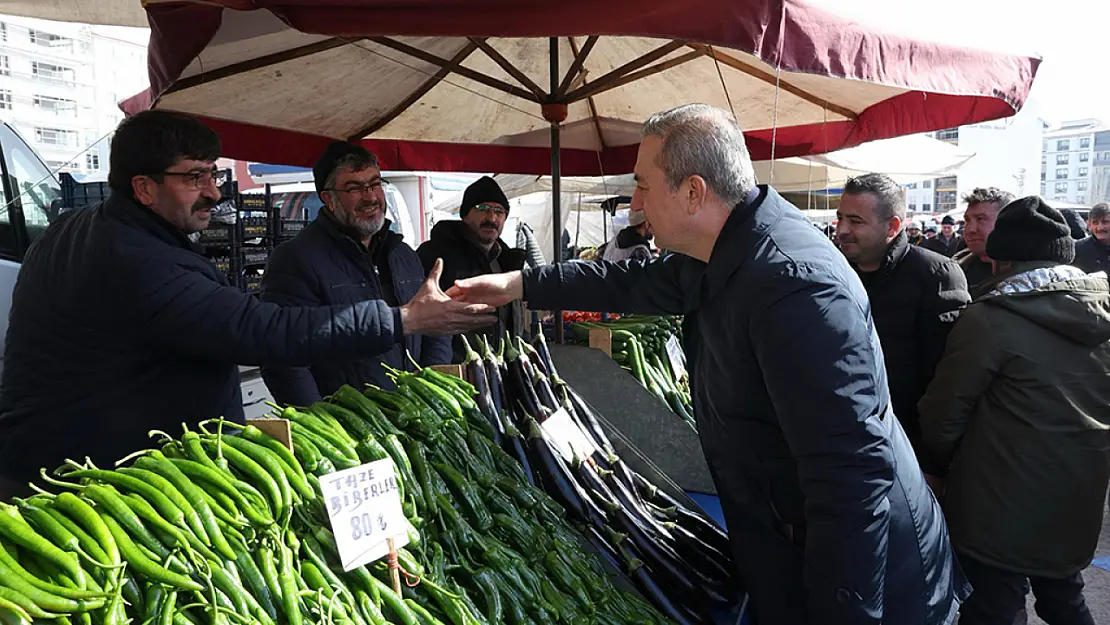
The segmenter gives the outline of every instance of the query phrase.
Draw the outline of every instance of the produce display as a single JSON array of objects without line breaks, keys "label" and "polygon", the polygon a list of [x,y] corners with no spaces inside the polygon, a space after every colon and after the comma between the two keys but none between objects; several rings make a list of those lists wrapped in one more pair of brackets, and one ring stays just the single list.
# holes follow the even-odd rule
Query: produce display
[{"label": "produce display", "polygon": [[[571,328],[576,341],[588,344],[590,329],[599,328],[611,331],[612,343],[611,356],[628,371],[646,388],[686,423],[696,430],[693,407],[690,394],[688,375],[683,375],[672,366],[666,347],[667,342],[672,336],[681,344],[681,317],[628,315],[621,317],[611,316],[609,321],[601,321],[599,317],[592,320],[576,319]],[[677,354],[686,365],[680,349]]]},{"label": "produce display", "polygon": [[536,483],[564,507],[570,520],[580,528],[598,550],[622,566],[642,593],[669,617],[683,623],[711,622],[707,608],[730,603],[732,564],[726,534],[701,512],[686,508],[630,469],[619,456],[599,424],[599,418],[581,396],[560,379],[541,335],[533,345],[507,340],[503,357],[493,355],[487,345],[482,358],[468,349],[467,377],[477,380],[478,398],[483,413],[494,418],[497,427],[493,440],[500,440],[521,464],[536,477]]},{"label": "produce display", "polygon": [[[710,622],[705,607],[724,600],[728,565],[725,535],[701,515],[686,509],[622,465],[582,399],[557,379],[549,358],[530,359],[509,345],[505,360],[471,358],[466,367],[475,384],[429,369],[393,373],[397,390],[340,388],[331,398],[308,407],[278,409],[291,427],[292,450],[253,426],[211,421],[175,437],[157,431],[158,443],[107,468],[72,461],[43,478],[54,490],[0,505],[0,622],[25,623],[49,620],[64,624],[234,624],[450,625]],[[319,479],[333,472],[380,460],[391,461],[408,526],[408,545],[391,558],[343,572]],[[559,405],[599,449],[588,457],[563,460],[541,425]],[[583,545],[583,536],[627,573],[642,597],[608,574],[597,554]],[[400,597],[390,584],[398,569],[405,575]]]}]

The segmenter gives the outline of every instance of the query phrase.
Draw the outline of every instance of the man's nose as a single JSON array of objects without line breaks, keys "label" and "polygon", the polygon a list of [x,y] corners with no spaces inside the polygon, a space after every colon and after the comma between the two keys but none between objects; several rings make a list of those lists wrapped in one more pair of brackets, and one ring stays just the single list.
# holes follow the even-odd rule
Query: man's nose
[{"label": "man's nose", "polygon": [[630,209],[634,211],[643,211],[643,201],[642,194],[639,188],[636,188],[633,193],[630,203]]}]

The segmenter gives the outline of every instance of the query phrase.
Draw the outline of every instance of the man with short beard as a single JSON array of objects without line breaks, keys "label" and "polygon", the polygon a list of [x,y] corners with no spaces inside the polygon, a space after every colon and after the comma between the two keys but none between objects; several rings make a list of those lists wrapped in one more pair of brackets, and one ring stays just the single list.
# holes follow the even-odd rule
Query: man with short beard
[{"label": "man with short beard", "polygon": [[1086,272],[1093,273],[1110,269],[1110,204],[1104,203],[1098,203],[1090,211],[1088,217],[1088,228],[1090,235],[1075,244],[1075,258],[1072,264]]},{"label": "man with short beard", "polygon": [[989,288],[994,277],[992,261],[986,256],[986,241],[992,231],[999,211],[1015,198],[1012,194],[996,187],[976,188],[963,198],[966,204],[964,238],[967,247],[956,254],[953,258],[963,270],[971,296],[975,299]]},{"label": "man with short beard", "polygon": [[[429,241],[422,244],[417,251],[426,269],[431,267],[438,257],[443,259],[443,272],[440,284],[446,291],[456,280],[493,273],[499,273],[522,269],[525,263],[525,251],[509,247],[499,238],[508,216],[509,201],[495,180],[488,176],[484,176],[466,188],[460,208],[461,221],[447,220],[434,224]],[[526,330],[523,305],[518,301],[498,308],[498,323],[490,328],[476,331],[467,336],[472,346],[481,335],[492,341],[500,341],[507,331],[514,335],[522,335]],[[452,363],[462,363],[466,355],[462,339],[457,335],[453,340]]]},{"label": "man with short beard", "polygon": [[[297,237],[278,246],[272,254],[262,281],[261,299],[284,306],[333,305],[380,299],[391,307],[408,302],[420,288],[426,274],[416,253],[390,227],[378,157],[359,146],[343,142],[332,142],[313,168],[316,188],[324,205],[316,218]],[[360,388],[367,383],[392,388],[384,366],[408,371],[414,367],[405,350],[422,366],[445,364],[450,360],[450,339],[413,334],[393,344],[385,351],[355,360],[338,359],[308,367],[264,367],[261,372],[268,388],[279,402],[305,406],[347,384]]]}]

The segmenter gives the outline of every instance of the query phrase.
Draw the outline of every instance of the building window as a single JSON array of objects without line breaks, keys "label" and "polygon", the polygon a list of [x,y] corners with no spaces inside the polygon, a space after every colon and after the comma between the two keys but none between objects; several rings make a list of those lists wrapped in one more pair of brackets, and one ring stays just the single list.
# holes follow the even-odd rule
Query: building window
[{"label": "building window", "polygon": [[1043,153],[1042,156],[1041,161],[1042,165],[1046,164],[1046,157]]},{"label": "building window", "polygon": [[1055,174],[1055,179],[1066,179],[1068,176],[1068,168],[1057,168]]},{"label": "building window", "polygon": [[1056,145],[1057,151],[1068,151],[1070,148],[1070,140],[1066,139],[1061,139],[1063,140],[1058,140]]},{"label": "building window", "polygon": [[922,208],[923,212],[931,212],[931,204],[927,203],[923,203]]},{"label": "building window", "polygon": [[1078,170],[1078,176],[1081,177],[1086,177],[1088,174],[1088,168],[1086,167],[1080,167]]},{"label": "building window", "polygon": [[959,131],[958,127],[956,128],[952,128],[941,130],[937,132],[936,137],[938,140],[947,141],[958,141]]},{"label": "building window", "polygon": [[910,183],[908,186],[909,189],[916,189],[918,186],[918,184],[916,183]]},{"label": "building window", "polygon": [[58,65],[37,61],[32,61],[32,75],[35,79],[51,83],[73,85],[74,73],[73,69]]},{"label": "building window", "polygon": [[932,187],[932,180],[926,180],[922,182],[922,188],[923,188],[927,189]]},{"label": "building window", "polygon": [[1068,182],[1056,182],[1054,188],[1057,193],[1061,192],[1066,193],[1068,190]]},{"label": "building window", "polygon": [[1086,202],[1086,196],[1084,195],[1081,195],[1077,196],[1077,203],[1080,204],[1085,204]]},{"label": "building window", "polygon": [[1046,180],[1046,172],[1044,171],[1042,171],[1040,175],[1040,178],[1042,182]]},{"label": "building window", "polygon": [[72,40],[61,36],[37,30],[29,30],[31,44],[53,48],[63,48],[67,47],[72,49]]},{"label": "building window", "polygon": [[1053,199],[1056,201],[1062,202],[1066,202],[1066,196],[1057,196]]},{"label": "building window", "polygon": [[7,55],[0,55],[0,75],[7,76],[11,75],[10,71],[10,67],[9,58]]},{"label": "building window", "polygon": [[8,31],[7,24],[3,22],[0,22],[0,41],[7,42],[8,40]]},{"label": "building window", "polygon": [[1089,137],[1085,137],[1080,139],[1080,149],[1086,149],[1090,147],[1090,144],[1091,140]]},{"label": "building window", "polygon": [[1040,195],[1044,196],[1046,192],[1046,185],[1042,184],[1040,187]]},{"label": "building window", "polygon": [[36,127],[35,132],[36,142],[46,145],[68,147],[77,147],[78,135],[76,131],[60,129]]},{"label": "building window", "polygon": [[77,105],[75,101],[67,99],[36,95],[33,100],[35,109],[51,113],[57,116],[68,117],[77,117]]},{"label": "building window", "polygon": [[12,110],[12,92],[9,90],[0,90],[0,109],[5,110]]},{"label": "building window", "polygon": [[908,206],[908,211],[913,212],[917,210],[917,205],[914,203],[910,203]]},{"label": "building window", "polygon": [[1077,190],[1080,191],[1086,191],[1088,188],[1088,181],[1085,180],[1081,180],[1077,182]]},{"label": "building window", "polygon": [[1079,162],[1084,163],[1089,161],[1089,159],[1090,153],[1086,152],[1083,152],[1079,154]]},{"label": "building window", "polygon": [[99,170],[99,154],[95,152],[86,153],[86,170],[91,172]]},{"label": "building window", "polygon": [[1066,154],[1056,154],[1056,165],[1067,165],[1069,162],[1069,155],[1065,153]]}]

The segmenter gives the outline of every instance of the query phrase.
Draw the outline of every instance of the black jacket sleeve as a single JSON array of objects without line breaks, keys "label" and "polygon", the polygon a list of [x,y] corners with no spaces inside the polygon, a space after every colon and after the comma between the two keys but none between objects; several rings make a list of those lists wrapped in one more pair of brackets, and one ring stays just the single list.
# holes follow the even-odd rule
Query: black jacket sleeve
[{"label": "black jacket sleeve", "polygon": [[759,298],[749,326],[750,340],[783,433],[797,464],[800,485],[805,497],[806,536],[804,580],[811,613],[830,623],[879,625],[883,614],[883,587],[887,565],[889,510],[887,498],[894,481],[894,460],[889,435],[893,416],[884,416],[881,389],[885,388],[882,360],[868,315],[844,285],[794,276],[778,276]]},{"label": "black jacket sleeve", "polygon": [[[267,265],[259,299],[286,307],[319,306],[323,303],[311,286],[316,280],[310,280],[307,269],[286,249],[279,248],[273,252]],[[302,406],[307,406],[321,399],[321,395],[309,367],[280,367],[264,366],[261,370],[264,381],[278,403]]]},{"label": "black jacket sleeve", "polygon": [[927,276],[923,291],[926,295],[918,312],[918,342],[920,359],[919,369],[927,381],[932,379],[937,365],[943,356],[948,335],[961,310],[971,302],[966,275],[954,260],[935,265]]},{"label": "black jacket sleeve", "polygon": [[685,256],[673,254],[647,261],[625,261],[618,263],[599,261],[575,261],[524,269],[524,298],[533,309],[563,309],[605,312],[625,312],[647,314],[683,314],[693,309],[697,292],[705,264]]},{"label": "black jacket sleeve", "polygon": [[301,366],[340,359],[353,359],[384,352],[403,339],[399,309],[390,307],[378,299],[347,306],[313,307],[283,307],[271,302],[263,302],[233,287],[222,285],[204,267],[179,264],[145,265],[135,259],[120,263],[120,296],[130,298],[135,310],[132,321],[143,339],[168,351],[198,358],[248,365]]}]

